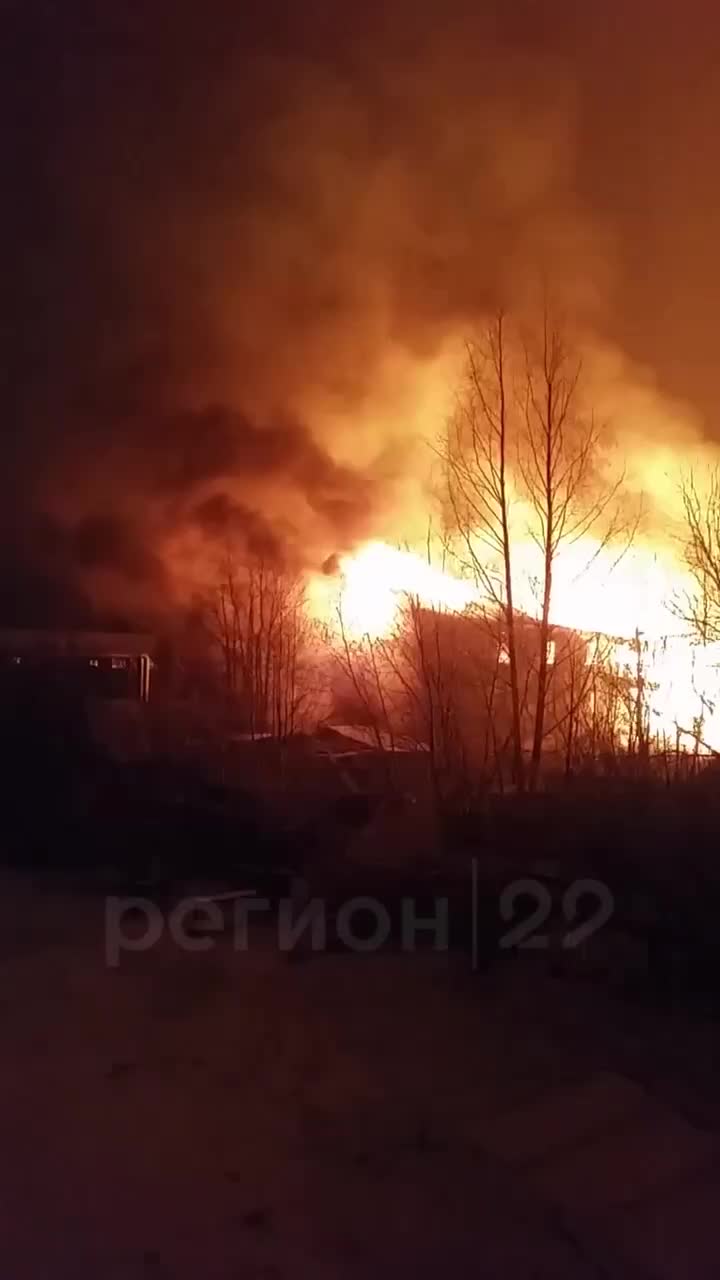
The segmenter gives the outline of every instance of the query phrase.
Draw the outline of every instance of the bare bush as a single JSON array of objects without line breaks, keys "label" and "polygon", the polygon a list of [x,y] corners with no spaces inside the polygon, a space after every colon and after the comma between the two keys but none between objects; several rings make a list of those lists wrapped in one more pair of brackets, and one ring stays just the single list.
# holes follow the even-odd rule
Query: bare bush
[{"label": "bare bush", "polygon": [[206,612],[208,626],[220,652],[227,695],[244,720],[251,737],[266,734],[283,740],[302,728],[312,708],[313,694],[312,666],[309,656],[311,626],[305,605],[305,594],[302,580],[260,560],[246,565],[239,565],[232,556],[226,556],[219,581],[208,602]]}]

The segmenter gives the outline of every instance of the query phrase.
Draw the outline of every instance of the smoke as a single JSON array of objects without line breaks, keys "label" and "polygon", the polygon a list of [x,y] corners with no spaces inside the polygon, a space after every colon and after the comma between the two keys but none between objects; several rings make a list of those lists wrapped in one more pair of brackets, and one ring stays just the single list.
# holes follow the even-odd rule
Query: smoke
[{"label": "smoke", "polygon": [[[667,280],[685,307],[679,279],[687,230],[677,210],[663,223],[661,198],[681,169],[692,193],[681,129],[632,167],[649,108],[658,126],[694,109],[678,92],[671,111],[662,87],[664,66],[690,85],[698,69],[682,59],[683,35],[670,27],[663,45],[627,15],[623,49],[608,78],[608,55],[617,52],[608,17],[561,3],[550,17],[532,5],[446,6],[369,4],[340,14],[321,4],[269,4],[252,17],[232,4],[33,3],[10,7],[1,119],[11,145],[7,181],[15,196],[2,221],[9,319],[0,606],[5,621],[101,616],[143,620],[187,597],[230,542],[242,553],[313,569],[367,535],[411,536],[428,515],[426,436],[439,430],[451,394],[459,341],[498,303],[525,309],[546,281],[586,343],[600,405],[619,423],[630,403],[638,446],[699,438],[711,394],[702,378],[702,306],[691,336],[671,320],[667,337],[657,329],[657,298],[630,255],[668,239]],[[699,149],[712,130],[695,133]]]}]

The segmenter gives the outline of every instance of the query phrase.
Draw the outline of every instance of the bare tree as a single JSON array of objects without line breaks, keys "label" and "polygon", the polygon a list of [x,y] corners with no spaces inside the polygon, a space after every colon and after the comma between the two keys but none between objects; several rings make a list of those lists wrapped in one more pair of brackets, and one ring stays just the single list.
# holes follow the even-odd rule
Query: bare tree
[{"label": "bare tree", "polygon": [[466,344],[466,376],[440,449],[444,470],[444,488],[457,559],[466,575],[472,576],[483,598],[494,604],[503,617],[511,702],[514,779],[519,790],[525,786],[521,720],[520,687],[513,592],[510,481],[513,387],[505,334],[505,317],[500,311],[479,341]]},{"label": "bare tree", "polygon": [[692,471],[680,482],[685,519],[685,558],[693,585],[683,596],[673,602],[676,614],[690,626],[703,645],[720,639],[720,468],[714,467],[708,471],[706,491],[703,495],[699,490],[696,476]]},{"label": "bare tree", "polygon": [[598,678],[600,671],[608,668],[612,661],[613,643],[610,638],[598,634],[591,636],[569,631],[558,637],[552,679],[548,684],[546,738],[555,739],[562,750],[564,774],[569,779],[579,763],[595,756],[598,720]]},{"label": "bare tree", "polygon": [[430,779],[437,813],[443,812],[450,795],[462,787],[467,774],[465,748],[458,716],[458,676],[457,655],[447,611],[435,604],[422,602],[417,596],[407,596],[392,633],[381,642],[387,664],[395,678],[396,689],[406,695],[400,701],[398,722],[403,726],[404,734],[426,753]]},{"label": "bare tree", "polygon": [[[610,481],[598,474],[604,431],[592,415],[582,414],[579,391],[582,365],[572,357],[546,309],[536,347],[512,337],[502,312],[495,318],[480,341],[467,344],[465,378],[440,452],[444,467],[444,490],[455,557],[465,575],[474,578],[482,604],[477,616],[502,619],[503,668],[509,683],[514,780],[518,786],[537,784],[546,730],[546,710],[552,677],[552,613],[554,574],[560,550],[592,534],[587,565],[623,532],[621,558],[635,531],[622,526],[616,500],[623,476]],[[515,604],[514,570],[522,535],[532,538],[541,555],[538,602],[539,621],[530,628]],[[526,721],[529,716],[532,741],[529,778],[523,756]],[[524,535],[518,528],[519,498],[531,512]],[[536,655],[530,685],[526,649],[530,641]]]},{"label": "bare tree", "polygon": [[260,560],[241,565],[229,553],[223,565],[219,582],[208,603],[207,614],[209,629],[220,650],[227,693],[232,703],[242,710],[252,737],[265,732],[284,740],[298,729],[309,704],[311,691],[307,653],[309,626],[302,580]]},{"label": "bare tree", "polygon": [[603,430],[592,415],[584,418],[578,405],[581,362],[573,360],[559,330],[544,311],[540,350],[537,356],[526,346],[526,368],[523,407],[524,427],[520,444],[520,471],[535,517],[535,526],[529,530],[542,556],[537,682],[530,778],[531,788],[537,784],[543,746],[552,634],[551,617],[554,566],[562,546],[574,543],[595,530],[605,520],[592,559],[620,533],[619,514],[612,510],[623,476],[611,483],[599,485],[596,471]]},{"label": "bare tree", "polygon": [[[391,754],[395,746],[395,735],[397,721],[395,703],[383,641],[369,634],[355,635],[347,623],[341,599],[337,606],[337,628],[328,628],[328,647],[337,669],[341,673],[356,709],[373,736],[375,746],[380,754]],[[392,764],[387,762],[388,778],[392,773]]]}]

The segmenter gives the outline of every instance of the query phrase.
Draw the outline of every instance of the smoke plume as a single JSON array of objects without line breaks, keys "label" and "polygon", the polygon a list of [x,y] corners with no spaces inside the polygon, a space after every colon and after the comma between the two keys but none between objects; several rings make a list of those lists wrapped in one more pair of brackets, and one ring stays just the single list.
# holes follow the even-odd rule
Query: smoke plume
[{"label": "smoke plume", "polygon": [[650,385],[658,413],[631,430],[660,445],[701,437],[716,407],[710,301],[715,287],[713,126],[719,93],[696,28],[667,3],[597,6],[463,3],[338,6],[268,2],[258,13],[221,0],[211,4],[18,0],[7,9],[0,120],[10,201],[2,214],[7,372],[0,564],[0,610],[3,622],[149,618],[188,596],[230,541],[242,552],[313,569],[363,536],[406,533],[425,519],[427,458],[421,438],[441,425],[454,375],[457,344],[497,304],[526,308],[541,281],[549,282],[591,355],[600,399],[620,426],[627,391]]}]

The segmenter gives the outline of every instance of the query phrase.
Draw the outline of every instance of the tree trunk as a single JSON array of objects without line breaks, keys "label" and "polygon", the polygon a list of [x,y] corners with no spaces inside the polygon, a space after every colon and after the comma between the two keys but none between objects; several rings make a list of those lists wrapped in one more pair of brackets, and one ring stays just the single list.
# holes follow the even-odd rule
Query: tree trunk
[{"label": "tree trunk", "polygon": [[547,698],[548,674],[548,653],[550,638],[550,606],[552,587],[552,554],[546,554],[545,581],[543,596],[543,607],[540,628],[539,658],[536,706],[531,767],[531,790],[536,789],[542,756],[544,732],[545,711]]},{"label": "tree trunk", "polygon": [[500,454],[499,461],[500,505],[506,604],[506,637],[511,687],[514,783],[520,792],[524,789],[524,771],[517,655],[512,578],[511,540],[509,526],[506,475],[507,433],[507,416],[503,337],[503,317],[498,316],[498,379],[500,398]]},{"label": "tree trunk", "polygon": [[555,547],[555,488],[553,474],[553,456],[556,431],[554,381],[549,364],[547,327],[546,320],[544,358],[546,402],[545,407],[544,438],[544,552],[543,597],[539,644],[538,680],[531,768],[531,789],[535,790],[537,786],[542,754],[548,673],[548,647],[550,635],[550,607],[551,603],[553,562]]}]

